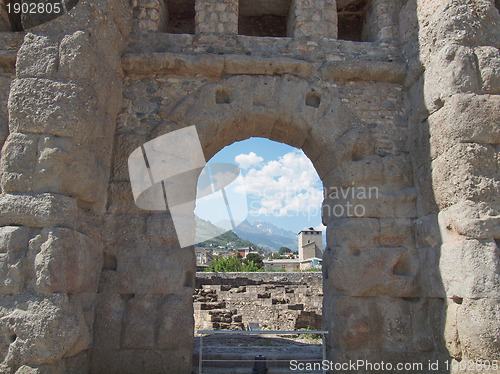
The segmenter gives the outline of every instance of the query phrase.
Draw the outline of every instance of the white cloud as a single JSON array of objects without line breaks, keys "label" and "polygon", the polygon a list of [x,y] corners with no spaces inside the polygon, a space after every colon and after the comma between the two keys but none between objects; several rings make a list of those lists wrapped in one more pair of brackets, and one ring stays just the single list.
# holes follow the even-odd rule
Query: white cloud
[{"label": "white cloud", "polygon": [[263,161],[264,161],[264,159],[253,152],[248,153],[250,154],[241,154],[236,156],[235,158],[235,162],[239,164],[239,166],[243,169],[248,169],[249,167],[257,165]]},{"label": "white cloud", "polygon": [[322,184],[311,162],[302,151],[297,150],[286,154],[278,159],[262,164],[253,164],[247,171],[243,179],[247,194],[252,196],[257,203],[250,207],[250,214],[261,215],[290,216],[302,214],[317,214],[321,206],[323,199]]}]

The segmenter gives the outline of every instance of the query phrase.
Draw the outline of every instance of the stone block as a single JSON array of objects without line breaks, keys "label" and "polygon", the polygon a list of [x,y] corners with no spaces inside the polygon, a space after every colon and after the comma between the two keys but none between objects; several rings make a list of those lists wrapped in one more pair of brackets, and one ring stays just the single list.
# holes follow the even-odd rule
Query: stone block
[{"label": "stone block", "polygon": [[1,159],[1,186],[3,192],[21,192],[32,191],[33,177],[37,158],[39,135],[31,134],[27,134],[13,133],[8,137],[2,150]]},{"label": "stone block", "polygon": [[464,299],[457,312],[457,328],[464,359],[473,360],[477,362],[479,360],[500,360],[500,342],[498,338],[500,335],[500,327],[498,323],[500,319],[500,299],[496,298],[483,298],[481,299]]},{"label": "stone block", "polygon": [[496,26],[500,20],[498,8],[493,1],[485,0],[480,0],[477,4],[477,12],[469,13],[464,11],[470,8],[472,2],[468,0],[447,7],[445,3],[437,3],[432,1],[426,1],[419,10],[421,14],[420,33],[420,40],[424,40],[433,41],[433,44],[439,44],[484,45],[493,45],[498,44],[498,30]]},{"label": "stone block", "polygon": [[66,357],[62,360],[61,365],[64,369],[64,371],[76,374],[85,374],[90,372],[89,362],[90,358],[90,354],[89,351],[84,351],[70,357]]},{"label": "stone block", "polygon": [[399,358],[407,352],[419,352],[420,356],[428,352],[436,353],[437,347],[442,343],[442,319],[444,315],[443,300],[437,299],[379,297],[379,298],[339,296],[325,298],[324,320],[330,333],[327,337],[330,346],[349,354],[366,353],[370,351],[375,353],[379,356],[374,362],[379,362],[382,352],[397,352]]},{"label": "stone block", "polygon": [[[373,156],[366,159],[354,161],[348,161],[344,162],[339,166],[330,171],[323,179],[325,187],[330,188],[344,188],[348,189],[350,186],[363,185],[363,186],[376,185],[384,183],[383,162],[378,156]],[[339,164],[333,163],[328,165],[330,166]],[[325,152],[327,155],[329,152]]]},{"label": "stone block", "polygon": [[116,134],[114,141],[114,148],[113,155],[114,157],[112,169],[112,177],[113,181],[126,181],[128,184],[130,179],[129,175],[128,159],[134,150],[143,145],[147,141],[146,136],[133,134]]},{"label": "stone block", "polygon": [[[74,354],[89,347],[91,342],[90,330],[85,321],[81,307],[78,303],[73,302],[67,295],[61,294],[46,296],[27,294],[12,296],[3,296],[0,302],[0,328],[2,335],[11,337],[4,363],[12,367],[24,364],[34,366],[54,363],[70,352]],[[43,331],[43,333],[33,333],[37,331]]]},{"label": "stone block", "polygon": [[499,144],[500,142],[500,110],[500,96],[490,95],[457,94],[446,100],[444,107],[429,117],[428,120],[430,139],[430,157],[434,159],[448,150],[450,146],[459,143],[466,143]]},{"label": "stone block", "polygon": [[415,239],[414,224],[413,220],[405,218],[380,218],[380,232],[377,238],[380,246],[383,247],[394,247],[415,248]]},{"label": "stone block", "polygon": [[[333,139],[331,144],[327,144],[336,152],[325,152],[315,161],[315,165],[318,169],[322,169],[329,172],[332,170],[332,167],[341,167],[345,163],[352,161],[358,161],[366,159],[369,159],[375,163],[377,162],[373,156],[375,152],[373,135],[370,129],[365,126],[359,126],[334,139]],[[342,185],[338,185],[338,187],[342,187]],[[372,167],[375,168],[376,164]]]},{"label": "stone block", "polygon": [[429,138],[430,138],[429,129],[429,124],[426,120],[425,122],[414,124],[409,124],[408,133],[408,143],[413,162],[414,168],[420,168],[426,164],[431,162],[431,152]]},{"label": "stone block", "polygon": [[498,178],[498,153],[493,146],[474,143],[458,144],[451,147],[444,153],[432,162],[432,182],[436,201],[439,207],[443,209],[462,200],[481,201],[487,202],[495,199],[500,193],[500,182]]},{"label": "stone block", "polygon": [[446,243],[441,246],[441,254],[439,264],[440,270],[445,291],[448,297],[472,298],[491,297],[500,298],[500,274],[497,272],[500,267],[500,255],[498,247],[494,240],[458,240],[452,242]]},{"label": "stone block", "polygon": [[191,56],[165,52],[163,53],[133,54],[129,53],[124,55],[123,60],[123,68],[127,73],[144,74],[167,74],[190,75],[192,76],[200,74],[211,77],[221,77],[224,68],[225,58],[221,56],[212,56],[208,55],[204,56]]},{"label": "stone block", "polygon": [[103,240],[106,244],[119,243],[145,242],[146,224],[147,217],[142,215],[131,215],[127,214],[123,215],[114,214],[105,216]]},{"label": "stone block", "polygon": [[104,115],[101,111],[93,89],[87,85],[71,81],[56,81],[45,79],[25,78],[14,80],[11,86],[11,91],[9,101],[10,131],[44,134],[49,134],[61,137],[70,137],[88,142],[103,136],[109,131],[101,124],[105,122]]},{"label": "stone block", "polygon": [[487,46],[484,46],[475,48],[475,53],[478,59],[478,64],[482,82],[482,91],[485,93],[496,94],[500,94],[500,51],[498,48]]},{"label": "stone block", "polygon": [[148,293],[162,295],[181,292],[193,283],[189,278],[189,272],[194,275],[195,269],[195,258],[193,249],[180,249],[178,245],[169,247],[164,244],[119,243],[106,249],[117,258],[117,266],[116,271],[103,271],[100,292],[131,294]]},{"label": "stone block", "polygon": [[439,50],[434,52],[433,57],[427,65],[424,75],[424,89],[423,93],[426,106],[430,113],[441,107],[448,97],[458,93],[473,92],[478,92],[481,86],[479,81],[477,61],[472,48],[448,44]]},{"label": "stone block", "polygon": [[415,202],[417,195],[415,188],[405,188],[399,189],[388,187],[359,186],[345,189],[339,189],[334,193],[330,193],[323,202],[322,209],[323,224],[327,225],[332,219],[352,217],[361,218],[365,217],[380,218],[416,218],[416,207]]},{"label": "stone block", "polygon": [[85,82],[91,86],[96,88],[95,92],[97,97],[104,108],[112,114],[121,104],[121,81],[119,77],[122,75],[121,66],[112,65],[114,61],[110,60],[110,54],[106,50],[106,55],[102,53],[98,47],[99,41],[94,39],[90,32],[78,31],[72,34],[65,35],[61,41],[59,53],[60,63],[59,61],[58,76],[61,78]]},{"label": "stone block", "polygon": [[134,215],[147,214],[147,212],[137,207],[135,203],[131,188],[131,184],[127,181],[128,182],[110,182],[108,188],[108,204],[107,213],[115,215]]},{"label": "stone block", "polygon": [[330,344],[328,345],[344,351],[361,350],[367,350],[375,346],[377,342],[373,340],[379,335],[380,323],[379,317],[373,299],[369,298],[345,297],[344,296],[334,297],[331,295],[325,300],[324,311],[324,319],[326,323],[325,328],[331,333],[326,336]]},{"label": "stone block", "polygon": [[159,349],[171,350],[182,349],[191,349],[193,342],[194,327],[193,310],[193,306],[191,294],[185,295],[167,295],[160,298],[159,303],[159,325],[157,345]]},{"label": "stone block", "polygon": [[407,73],[407,68],[405,64],[397,62],[377,61],[351,61],[347,63],[344,61],[331,61],[324,64],[320,69],[320,74],[325,80],[336,81],[373,81],[378,82],[401,83],[405,81]]},{"label": "stone block", "polygon": [[37,236],[30,241],[30,257],[34,258],[36,290],[42,294],[59,293],[96,293],[103,262],[103,251],[101,242],[75,231],[63,228],[48,228],[43,230]]},{"label": "stone block", "polygon": [[28,247],[28,242],[32,234],[28,228],[16,226],[6,226],[0,228],[0,294],[4,295],[9,294],[15,294],[20,292],[24,289],[27,273],[27,265],[25,257]]},{"label": "stone block", "polygon": [[[419,266],[417,251],[398,248],[380,248],[355,250],[346,248],[333,248],[324,254],[323,265],[328,273],[328,281],[335,292],[355,296],[377,296],[386,295],[398,297],[411,297],[420,296],[420,285],[418,280]],[[351,270],[358,269],[357,273]]]},{"label": "stone block", "polygon": [[146,239],[148,242],[169,243],[177,243],[178,241],[174,223],[170,214],[166,213],[159,214],[152,214],[147,217],[146,226]]},{"label": "stone block", "polygon": [[418,76],[414,78],[416,82],[415,82],[409,87],[408,94],[408,98],[411,109],[408,116],[408,122],[410,126],[414,126],[419,124],[423,122],[428,118],[429,114],[434,112],[442,107],[442,103],[436,102],[433,106],[428,107],[424,97],[424,74],[420,71],[418,71]]},{"label": "stone block", "polygon": [[17,56],[16,71],[17,78],[51,78],[55,76],[57,72],[59,60],[59,37],[44,35],[36,35],[29,32],[26,36]]},{"label": "stone block", "polygon": [[30,229],[26,227],[18,226],[5,226],[0,228],[0,253],[5,253],[13,251],[20,251],[28,249],[28,241],[30,238]]},{"label": "stone block", "polygon": [[301,77],[308,77],[312,75],[314,71],[313,65],[307,62],[299,61],[293,59],[281,58],[267,58],[248,56],[234,55],[226,57],[224,68],[224,73],[230,75],[248,74],[255,75],[275,75],[292,74]]},{"label": "stone block", "polygon": [[[377,247],[379,243],[376,238],[380,231],[380,227],[379,220],[372,218],[341,218],[330,221],[327,230],[327,242],[329,247],[339,247],[348,248],[352,250],[358,250],[364,248],[370,248]],[[365,235],[358,235],[362,231]]]},{"label": "stone block", "polygon": [[477,202],[477,203],[467,200],[460,202],[445,209],[439,213],[439,226],[441,229],[441,236],[444,241],[452,241],[456,240],[457,235],[477,239],[484,239],[500,237],[500,213],[496,203]]},{"label": "stone block", "polygon": [[156,373],[160,372],[169,373],[189,373],[192,369],[192,350],[175,350],[171,351],[151,350],[140,350],[131,349],[127,350],[97,350],[93,352],[91,360],[91,372],[98,374],[124,374],[147,373]]},{"label": "stone block", "polygon": [[127,311],[126,318],[124,322],[123,340],[123,344],[122,348],[127,349],[151,349],[155,347],[155,332],[157,316],[157,298],[151,296],[141,295],[137,295],[127,302]]},{"label": "stone block", "polygon": [[93,338],[93,348],[100,349],[120,349],[123,321],[125,316],[126,308],[127,295],[123,295],[110,293],[99,293],[97,301],[95,317],[93,328],[94,333]]},{"label": "stone block", "polygon": [[108,177],[108,168],[105,162],[100,158],[98,153],[82,145],[80,141],[71,139],[48,136],[41,136],[38,144],[39,150],[33,183],[33,191],[38,192],[48,192],[59,193],[71,196],[79,200],[80,205],[99,208],[106,203],[106,184]]},{"label": "stone block", "polygon": [[9,18],[7,11],[7,10],[2,7],[0,10],[0,32],[10,32],[12,31],[12,27],[10,23]]},{"label": "stone block", "polygon": [[126,350],[118,350],[101,348],[97,348],[92,351],[91,363],[90,365],[92,373],[101,374],[131,374],[144,372],[144,353],[147,351],[134,349]]},{"label": "stone block", "polygon": [[76,200],[70,197],[56,194],[45,193],[43,194],[34,194],[30,195],[24,194],[4,194],[0,195],[0,210],[2,213],[0,216],[0,226],[11,225],[22,225],[31,227],[70,226],[76,226],[77,220],[79,216],[79,212]]}]

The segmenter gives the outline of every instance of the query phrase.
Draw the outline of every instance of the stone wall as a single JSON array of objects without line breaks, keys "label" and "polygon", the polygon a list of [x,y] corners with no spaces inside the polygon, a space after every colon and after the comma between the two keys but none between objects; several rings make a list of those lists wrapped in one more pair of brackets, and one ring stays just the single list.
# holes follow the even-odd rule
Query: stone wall
[{"label": "stone wall", "polygon": [[[118,29],[123,24],[112,19],[125,16],[117,2],[112,10],[108,1],[95,5],[81,0],[74,14],[64,16],[25,35],[17,54],[3,47],[3,43],[16,40],[9,37],[2,41],[2,59],[9,57],[16,61],[15,79],[11,82],[8,106],[10,132],[3,146],[1,163],[0,228],[1,275],[0,304],[2,344],[0,371],[8,373],[34,371],[48,373],[70,372],[77,373],[89,372],[89,351],[92,341],[94,314],[103,261],[102,222],[107,199],[106,195],[115,120],[121,95],[121,69],[119,57],[127,28]],[[96,29],[107,38],[96,37]]]},{"label": "stone wall", "polygon": [[[420,233],[422,250],[429,252],[439,263],[439,275],[443,284],[443,290],[435,294],[444,298],[447,308],[444,330],[444,338],[448,352],[456,360],[500,359],[499,324],[500,309],[499,266],[499,212],[500,180],[499,175],[500,95],[500,13],[493,0],[470,1],[464,0],[449,6],[443,1],[409,1],[401,14],[401,34],[408,59],[412,61],[408,97],[412,110],[409,117],[410,148],[419,195],[417,202],[418,218],[415,229]],[[415,14],[408,20],[408,13]],[[473,8],[474,12],[463,12]]]},{"label": "stone wall", "polygon": [[[7,103],[10,91],[10,86],[15,77],[15,64],[17,52],[23,41],[24,35],[16,33],[4,32],[0,32],[0,114],[0,150],[9,134],[8,111]],[[0,155],[0,165],[1,163],[1,153]]]},{"label": "stone wall", "polygon": [[[190,372],[194,324],[192,295],[195,284],[194,248],[180,249],[169,212],[152,212],[136,208],[129,185],[127,160],[132,151],[153,138],[195,124],[207,160],[225,146],[256,135],[303,149],[317,170],[327,191],[323,207],[323,222],[327,227],[327,247],[323,260],[323,327],[328,330],[327,353],[329,360],[367,359],[374,362],[396,362],[499,358],[499,173],[498,105],[500,16],[493,0],[373,0],[366,14],[364,42],[337,41],[331,13],[322,21],[308,0],[294,2],[306,9],[296,26],[319,23],[293,38],[236,36],[232,21],[218,31],[216,19],[207,21],[207,29],[194,35],[164,33],[169,22],[163,2],[81,1],[70,13],[30,30],[17,53],[18,39],[10,36],[0,42],[1,82],[10,82],[16,57],[16,73],[9,90],[9,134],[2,147],[0,211],[1,292],[0,309],[2,372],[83,373]],[[377,196],[342,195],[354,187],[377,187]],[[218,314],[221,323],[239,323],[239,312]],[[334,209],[349,205],[363,205],[363,215]],[[364,4],[357,0],[337,0],[339,8]],[[195,181],[185,189],[194,199]],[[329,38],[318,34],[326,25]],[[220,16],[235,9],[219,8]],[[6,91],[0,91],[5,104]]]},{"label": "stone wall", "polygon": [[322,329],[322,275],[313,273],[197,273],[196,287],[194,296],[195,324],[195,330],[214,330],[218,329],[241,330],[248,330],[248,323],[258,323],[261,329],[289,331],[308,328],[316,330]]}]

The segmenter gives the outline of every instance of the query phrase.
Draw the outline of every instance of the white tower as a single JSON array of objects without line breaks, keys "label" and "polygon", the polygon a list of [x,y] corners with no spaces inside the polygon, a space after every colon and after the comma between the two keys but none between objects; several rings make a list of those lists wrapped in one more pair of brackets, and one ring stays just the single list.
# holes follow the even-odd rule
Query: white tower
[{"label": "white tower", "polygon": [[322,232],[315,230],[311,227],[309,229],[305,229],[299,232],[299,244],[298,242],[299,259],[302,260],[314,257],[322,258],[323,251],[322,238]]}]

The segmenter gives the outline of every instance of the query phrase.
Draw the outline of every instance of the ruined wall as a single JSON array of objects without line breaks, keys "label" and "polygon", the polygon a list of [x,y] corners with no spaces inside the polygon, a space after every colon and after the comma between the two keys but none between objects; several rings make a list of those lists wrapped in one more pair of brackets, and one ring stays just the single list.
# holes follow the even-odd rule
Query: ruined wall
[{"label": "ruined wall", "polygon": [[193,297],[195,314],[195,330],[227,329],[232,330],[246,330],[249,323],[258,323],[261,329],[288,331],[302,329],[320,330],[322,326],[322,273],[197,273],[196,289]]}]

